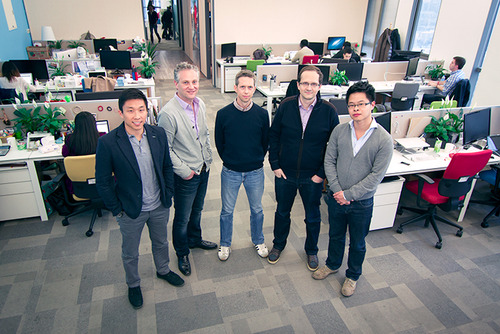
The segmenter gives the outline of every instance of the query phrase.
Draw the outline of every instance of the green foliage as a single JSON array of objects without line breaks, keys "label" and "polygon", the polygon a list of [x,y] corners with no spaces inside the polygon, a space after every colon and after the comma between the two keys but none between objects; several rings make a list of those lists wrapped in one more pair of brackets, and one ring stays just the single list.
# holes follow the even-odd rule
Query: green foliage
[{"label": "green foliage", "polygon": [[57,118],[64,114],[64,109],[57,107],[53,108],[46,104],[45,107],[46,114],[39,114],[40,124],[39,131],[45,131],[49,132],[53,135],[56,135],[56,132],[59,132],[62,126],[67,123],[67,119],[63,118]]},{"label": "green foliage", "polygon": [[66,69],[69,65],[70,64],[63,65],[62,61],[57,61],[57,66],[52,74],[51,73],[51,78],[53,78],[57,76],[64,76],[70,72],[65,71],[67,70]]},{"label": "green foliage", "polygon": [[62,40],[58,40],[54,41],[48,41],[47,43],[49,47],[49,48],[54,49],[62,49]]},{"label": "green foliage", "polygon": [[266,57],[267,60],[269,58],[271,54],[273,49],[271,48],[273,47],[269,46],[266,48],[263,44],[262,48]]},{"label": "green foliage", "polygon": [[142,65],[138,66],[138,70],[140,71],[142,76],[146,78],[151,78],[156,72],[156,66],[157,68],[159,62],[155,61],[156,55],[156,49],[158,45],[158,44],[147,43],[145,51],[144,50],[145,54],[141,59],[139,63]]},{"label": "green foliage", "polygon": [[449,141],[454,133],[458,134],[463,131],[463,119],[460,117],[448,111],[444,116],[437,119],[433,116],[431,116],[431,123],[426,126],[424,130],[425,133],[433,137],[435,137],[447,142]]},{"label": "green foliage", "polygon": [[84,45],[86,44],[77,40],[73,40],[75,41],[69,41],[68,47],[71,48],[77,48],[81,46],[82,47],[86,46]]},{"label": "green foliage", "polygon": [[20,107],[15,106],[16,110],[14,111],[14,115],[18,117],[12,120],[15,124],[16,131],[23,131],[26,133],[38,131],[40,127],[41,123],[39,116],[39,111],[40,113],[41,106],[37,106],[33,109],[24,107],[18,108]]},{"label": "green foliage", "polygon": [[427,72],[433,80],[434,79],[439,79],[445,74],[445,70],[442,65],[438,65],[432,66],[434,65],[428,65],[426,68]]},{"label": "green foliage", "polygon": [[64,118],[58,118],[66,112],[63,108],[57,107],[52,108],[49,103],[45,103],[44,110],[45,108],[45,113],[40,113],[42,107],[33,102],[33,108],[25,107],[27,106],[14,105],[15,108],[14,115],[18,117],[12,120],[15,124],[16,132],[32,133],[36,131],[46,131],[52,133],[54,136],[60,130],[62,126],[68,122],[68,120]]},{"label": "green foliage", "polygon": [[345,71],[340,71],[336,70],[329,78],[329,82],[330,81],[332,85],[337,85],[342,86],[340,85],[348,84],[349,80],[346,74],[345,75]]}]

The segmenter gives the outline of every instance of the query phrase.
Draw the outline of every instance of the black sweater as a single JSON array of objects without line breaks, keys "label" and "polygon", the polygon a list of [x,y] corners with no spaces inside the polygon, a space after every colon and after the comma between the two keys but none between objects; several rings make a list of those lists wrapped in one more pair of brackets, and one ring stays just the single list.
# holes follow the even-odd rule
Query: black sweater
[{"label": "black sweater", "polygon": [[298,96],[287,98],[281,102],[274,119],[270,131],[269,138],[270,144],[269,155],[269,159],[272,170],[282,169],[287,177],[305,178],[309,178],[315,175],[325,179],[324,167],[323,165],[326,146],[332,131],[339,122],[338,116],[334,106],[330,103],[319,98],[312,111],[305,130],[303,134],[302,125],[298,103]]},{"label": "black sweater", "polygon": [[232,103],[217,112],[215,126],[215,141],[218,153],[222,160],[224,166],[231,170],[239,172],[246,172],[258,169],[262,167],[264,158],[268,148],[269,124],[268,112],[254,103],[251,109],[247,111],[240,111]]}]

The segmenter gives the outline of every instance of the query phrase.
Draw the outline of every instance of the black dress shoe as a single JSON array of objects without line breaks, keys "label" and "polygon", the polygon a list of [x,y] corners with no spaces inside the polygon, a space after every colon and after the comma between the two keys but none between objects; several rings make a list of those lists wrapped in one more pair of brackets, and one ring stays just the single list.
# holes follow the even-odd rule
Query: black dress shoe
[{"label": "black dress shoe", "polygon": [[204,240],[203,240],[199,243],[188,247],[191,248],[200,248],[206,250],[215,249],[217,248],[217,244],[216,243]]},{"label": "black dress shoe", "polygon": [[142,307],[143,305],[143,299],[141,290],[139,286],[133,288],[129,288],[128,293],[129,302],[130,302],[134,309],[138,309]]},{"label": "black dress shoe", "polygon": [[183,275],[188,276],[191,274],[191,268],[189,260],[188,255],[186,255],[178,258],[178,267],[179,269]]},{"label": "black dress shoe", "polygon": [[184,280],[178,275],[172,271],[171,271],[166,274],[162,275],[157,272],[157,277],[166,281],[170,284],[174,286],[178,286],[179,287],[184,285]]}]

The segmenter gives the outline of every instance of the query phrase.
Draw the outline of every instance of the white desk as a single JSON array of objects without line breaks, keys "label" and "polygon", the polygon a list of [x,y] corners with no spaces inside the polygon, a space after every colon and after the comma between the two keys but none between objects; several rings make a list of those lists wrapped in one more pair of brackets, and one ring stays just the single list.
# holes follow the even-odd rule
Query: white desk
[{"label": "white desk", "polygon": [[37,151],[29,151],[25,150],[19,151],[13,147],[6,156],[0,158],[0,221],[39,216],[43,222],[49,219],[46,211],[41,188],[36,169],[35,162],[45,160],[62,159],[61,148],[53,152],[44,154]]}]

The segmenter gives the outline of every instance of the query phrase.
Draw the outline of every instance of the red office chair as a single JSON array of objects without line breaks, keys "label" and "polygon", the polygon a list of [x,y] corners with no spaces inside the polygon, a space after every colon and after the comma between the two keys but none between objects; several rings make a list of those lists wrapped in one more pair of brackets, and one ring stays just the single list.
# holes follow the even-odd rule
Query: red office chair
[{"label": "red office chair", "polygon": [[464,228],[436,214],[437,206],[446,212],[457,209],[463,206],[463,200],[471,188],[472,182],[477,173],[485,167],[491,156],[492,150],[485,150],[483,151],[468,153],[458,153],[453,156],[441,179],[432,179],[425,175],[421,174],[417,174],[418,180],[407,182],[405,185],[408,190],[417,195],[417,204],[420,208],[425,206],[421,204],[421,198],[430,204],[426,210],[406,207],[401,208],[421,214],[399,225],[397,232],[402,234],[404,226],[425,218],[425,227],[431,224],[438,238],[435,248],[441,249],[442,245],[442,238],[436,223],[437,220],[458,228],[456,235],[461,238]]},{"label": "red office chair", "polygon": [[302,60],[302,64],[318,64],[319,60],[319,55],[313,55],[311,56],[304,56]]}]

